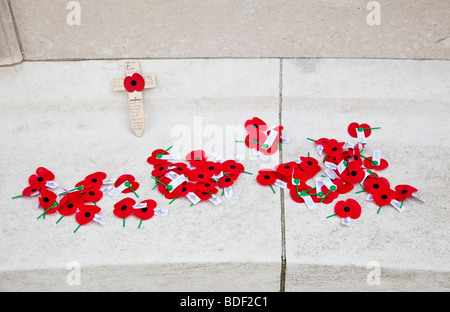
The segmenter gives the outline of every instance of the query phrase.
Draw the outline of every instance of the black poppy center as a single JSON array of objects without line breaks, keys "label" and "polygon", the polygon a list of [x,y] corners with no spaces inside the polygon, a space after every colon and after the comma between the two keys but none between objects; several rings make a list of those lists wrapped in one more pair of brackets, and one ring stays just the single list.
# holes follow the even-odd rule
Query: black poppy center
[{"label": "black poppy center", "polygon": [[40,182],[41,182],[45,179],[42,177],[38,177],[37,181],[38,180]]},{"label": "black poppy center", "polygon": [[72,208],[75,206],[71,203],[67,205],[68,208]]},{"label": "black poppy center", "polygon": [[84,215],[87,219],[88,218],[91,216],[91,213],[87,212],[85,212]]},{"label": "black poppy center", "polygon": [[337,151],[339,149],[337,147],[333,147],[332,149],[333,151]]},{"label": "black poppy center", "polygon": [[351,175],[354,176],[358,175],[357,174],[357,172],[355,171],[351,171]]},{"label": "black poppy center", "polygon": [[307,164],[311,166],[312,165],[314,164],[310,161],[308,161]]},{"label": "black poppy center", "polygon": [[187,190],[187,188],[185,187],[183,187],[182,192],[188,191]]},{"label": "black poppy center", "polygon": [[163,167],[159,167],[159,169],[157,170],[161,171],[165,168]]},{"label": "black poppy center", "polygon": [[205,186],[208,187],[211,185],[208,183],[206,183]]},{"label": "black poppy center", "polygon": [[30,191],[33,192],[37,191],[37,189],[35,188]]},{"label": "black poppy center", "polygon": [[95,192],[93,191],[89,191],[89,195],[93,196],[94,194],[95,196]]},{"label": "black poppy center", "polygon": [[354,157],[355,160],[358,160],[358,156],[356,154]]},{"label": "black poppy center", "polygon": [[126,210],[127,208],[126,204],[125,206],[124,204],[121,208],[121,210]]},{"label": "black poppy center", "polygon": [[208,170],[209,169],[210,170],[214,170],[214,166],[209,166]]},{"label": "black poppy center", "polygon": [[270,179],[270,176],[269,175],[265,175],[264,178],[266,179]]},{"label": "black poppy center", "polygon": [[49,198],[48,197],[44,197],[43,200],[45,202],[49,202]]},{"label": "black poppy center", "polygon": [[209,194],[209,192],[202,192],[203,195],[205,195]]},{"label": "black poppy center", "polygon": [[176,169],[179,171],[183,171],[183,168],[179,167]]},{"label": "black poppy center", "polygon": [[134,86],[138,83],[134,80],[132,80],[131,83],[132,86]]},{"label": "black poppy center", "polygon": [[406,190],[403,190],[402,189],[401,194],[405,194],[409,191]]},{"label": "black poppy center", "polygon": [[232,180],[230,178],[226,178],[225,180],[226,182],[230,182]]},{"label": "black poppy center", "polygon": [[258,125],[257,124],[253,124],[254,129],[255,128],[258,128]]},{"label": "black poppy center", "polygon": [[98,181],[95,177],[93,180],[92,178],[92,182],[95,183]]},{"label": "black poppy center", "polygon": [[141,210],[142,212],[146,212],[147,210],[147,208],[142,208]]},{"label": "black poppy center", "polygon": [[198,176],[200,179],[205,177],[204,176],[203,174],[199,174]]},{"label": "black poppy center", "polygon": [[383,199],[387,199],[389,197],[386,195],[382,195],[381,198]]},{"label": "black poppy center", "polygon": [[237,167],[235,165],[231,165],[230,167],[231,169],[235,169]]},{"label": "black poppy center", "polygon": [[289,169],[291,167],[289,165],[285,165],[284,167],[285,169]]},{"label": "black poppy center", "polygon": [[379,188],[379,184],[374,184],[373,187],[374,189],[378,189]]},{"label": "black poppy center", "polygon": [[199,157],[195,157],[194,160],[199,161],[202,159]]},{"label": "black poppy center", "polygon": [[350,211],[350,207],[346,206],[346,208],[345,206],[343,210],[346,212],[349,212]]}]

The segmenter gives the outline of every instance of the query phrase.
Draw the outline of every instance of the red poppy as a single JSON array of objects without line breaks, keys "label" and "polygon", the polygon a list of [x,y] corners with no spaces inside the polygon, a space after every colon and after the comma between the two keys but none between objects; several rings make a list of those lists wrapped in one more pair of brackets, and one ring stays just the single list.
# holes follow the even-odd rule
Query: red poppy
[{"label": "red poppy", "polygon": [[[356,148],[349,148],[347,151],[347,157],[351,159],[348,159],[348,162],[351,162],[356,161],[360,167],[364,163],[362,162],[362,158],[360,154],[360,151],[358,147],[354,147]],[[369,167],[368,169],[370,169]]]},{"label": "red poppy", "polygon": [[267,132],[267,136],[269,137],[269,136],[272,131],[276,131],[277,133],[277,135],[275,139],[271,145],[267,149],[263,144],[263,148],[261,150],[262,153],[266,155],[271,155],[277,152],[279,148],[279,145],[282,132],[283,128],[283,126],[277,126]]},{"label": "red poppy", "polygon": [[277,173],[276,171],[269,169],[263,169],[258,172],[258,176],[256,178],[257,182],[261,185],[265,186],[274,184],[278,178]]},{"label": "red poppy", "polygon": [[82,199],[86,202],[93,202],[95,203],[101,200],[103,196],[103,192],[99,189],[91,188],[81,193]]},{"label": "red poppy", "polygon": [[134,208],[133,207],[136,203],[137,202],[133,199],[129,197],[127,197],[114,204],[114,208],[113,212],[117,217],[122,218],[126,218],[133,213]]},{"label": "red poppy", "polygon": [[217,187],[219,185],[215,182],[209,181],[211,182],[203,182],[197,183],[197,190],[203,192],[208,192],[212,190],[212,189]]},{"label": "red poppy", "polygon": [[335,156],[341,153],[342,153],[344,142],[338,142],[338,141],[334,139],[330,139],[324,146],[324,151],[327,156]]},{"label": "red poppy", "polygon": [[376,165],[373,162],[372,157],[367,157],[369,158],[365,158],[363,163],[364,165],[367,169],[371,169],[382,170],[388,167],[388,162],[384,159],[380,159],[380,163]]},{"label": "red poppy", "polygon": [[79,207],[79,209],[76,214],[75,217],[76,220],[79,225],[84,225],[88,223],[94,219],[95,215],[101,211],[101,208],[94,205],[83,205]]},{"label": "red poppy", "polygon": [[128,187],[121,192],[124,193],[124,194],[133,192],[133,190],[135,191],[139,188],[140,184],[136,181],[134,176],[130,174],[123,174],[125,175],[121,175],[115,182],[114,185],[116,188],[126,182],[130,182],[130,187]]},{"label": "red poppy", "polygon": [[31,175],[28,180],[30,186],[32,186],[32,190],[34,188],[40,189],[44,188],[47,182],[55,179],[55,177],[53,173],[47,169],[43,167],[40,167],[36,169],[36,174]]},{"label": "red poppy", "polygon": [[207,192],[203,192],[197,189],[194,193],[203,201],[203,200],[207,200],[212,197],[212,195],[216,194],[218,191],[218,189],[216,188],[214,188]]},{"label": "red poppy", "polygon": [[[334,199],[336,199],[339,195],[338,191],[337,193],[337,187],[334,191],[332,190],[330,191],[326,186],[322,186],[321,189],[322,194],[323,192],[323,197],[319,197],[320,199],[319,203],[327,204],[332,203]],[[332,186],[331,188],[333,188]]]},{"label": "red poppy", "polygon": [[99,171],[91,174],[85,177],[85,181],[90,182],[90,184],[86,184],[86,188],[84,189],[93,188],[100,188],[103,184],[103,180],[105,180],[107,176],[106,173],[102,172]]},{"label": "red poppy", "polygon": [[72,215],[72,214],[76,213],[77,209],[84,205],[84,201],[80,196],[80,195],[72,193],[68,193],[63,197],[62,197],[59,203],[58,207],[58,211],[61,215],[66,216]]},{"label": "red poppy", "polygon": [[193,150],[195,151],[191,151],[190,153],[186,155],[185,159],[189,162],[191,166],[196,167],[200,167],[203,163],[207,161],[207,157],[205,152],[202,150]]},{"label": "red poppy", "polygon": [[225,188],[233,185],[233,184],[237,178],[237,177],[233,175],[229,175],[225,176],[225,175],[219,179],[218,186],[222,188]]},{"label": "red poppy", "polygon": [[207,161],[201,165],[201,168],[206,168],[213,176],[218,175],[222,172],[223,166],[223,164],[219,162]]},{"label": "red poppy", "polygon": [[160,177],[164,176],[164,175],[168,170],[169,166],[170,166],[173,164],[169,162],[166,162],[161,164],[155,165],[154,164],[154,169],[152,170],[151,175],[154,177]]},{"label": "red poppy", "polygon": [[126,76],[124,80],[124,88],[130,93],[135,91],[140,92],[144,89],[145,85],[145,81],[143,77],[138,73],[135,73],[131,76]]},{"label": "red poppy", "polygon": [[341,179],[339,178],[335,178],[333,181],[337,188],[337,192],[340,194],[345,194],[349,192],[354,189],[354,185],[350,183],[345,182]]},{"label": "red poppy", "polygon": [[253,117],[253,118],[246,121],[245,123],[245,127],[248,132],[251,133],[263,132],[267,130],[268,128],[267,124],[264,121],[257,117]]},{"label": "red poppy", "polygon": [[222,163],[222,169],[224,173],[234,175],[238,175],[244,171],[245,170],[244,166],[240,163],[239,163],[234,160],[227,160]]},{"label": "red poppy", "polygon": [[294,168],[298,168],[298,164],[296,162],[292,161],[290,162],[281,164],[275,167],[275,169],[277,172],[279,174],[290,179],[291,179],[293,172],[296,169]]},{"label": "red poppy", "polygon": [[388,187],[381,187],[372,193],[375,204],[379,206],[384,206],[390,204],[391,201],[397,197],[397,193],[393,190]]},{"label": "red poppy", "polygon": [[371,134],[370,126],[367,124],[366,123],[360,124],[356,122],[352,122],[348,127],[348,129],[347,129],[350,136],[354,138],[357,138],[357,133],[359,130],[360,129],[366,129],[361,131],[361,132],[364,131],[364,135],[367,139]]},{"label": "red poppy", "polygon": [[212,176],[212,175],[209,170],[203,167],[199,167],[201,168],[197,168],[190,171],[188,175],[188,179],[191,181],[200,182],[207,182],[211,180]]},{"label": "red poppy", "polygon": [[[57,195],[53,192],[49,190],[44,188],[41,192],[40,194],[39,201],[40,206],[45,210],[49,209],[50,207],[56,203],[56,201]],[[51,214],[57,211],[58,210],[57,205],[46,212],[46,214]]]},{"label": "red poppy", "polygon": [[245,144],[248,148],[253,149],[260,151],[263,149],[264,142],[266,141],[267,137],[267,135],[263,132],[257,132],[253,133],[249,133],[246,137],[245,140]]},{"label": "red poppy", "polygon": [[329,139],[327,138],[321,138],[319,139],[314,141],[316,144],[324,146],[325,145],[329,142]]},{"label": "red poppy", "polygon": [[175,163],[171,165],[176,168],[172,169],[173,171],[179,175],[182,174],[187,175],[190,170],[187,165],[187,164],[179,162],[180,163]]},{"label": "red poppy", "polygon": [[390,184],[388,180],[386,178],[382,177],[374,177],[371,175],[369,175],[363,184],[364,188],[364,190],[370,194],[372,194],[378,190],[380,188],[390,188]]},{"label": "red poppy", "polygon": [[355,200],[350,198],[344,201],[342,200],[337,202],[334,208],[336,215],[342,218],[345,218],[349,217],[352,219],[357,219],[360,217],[361,213],[361,207],[359,203]]},{"label": "red poppy", "polygon": [[395,199],[399,201],[402,201],[406,199],[412,195],[414,193],[418,191],[417,189],[409,185],[397,185],[395,188],[396,194],[397,192],[397,196]]},{"label": "red poppy", "polygon": [[40,192],[40,189],[38,187],[34,186],[28,186],[22,191],[22,195],[25,196],[30,196],[38,192]]},{"label": "red poppy", "polygon": [[295,188],[290,187],[289,189],[289,193],[292,200],[294,200],[294,202],[300,203],[304,203],[304,200],[297,191],[297,189]]},{"label": "red poppy", "polygon": [[176,193],[176,197],[181,197],[185,196],[189,193],[191,192],[195,192],[197,189],[197,184],[190,182],[185,182],[183,183],[172,192],[175,193]]},{"label": "red poppy", "polygon": [[298,168],[295,168],[292,175],[292,179],[298,179],[303,182],[302,183],[312,178],[312,171],[310,172],[306,172],[308,171],[301,170],[299,166],[296,167]]},{"label": "red poppy", "polygon": [[309,174],[309,176],[313,177],[314,176],[321,170],[321,168],[318,163],[318,162],[315,158],[311,157],[300,157],[301,163],[300,161],[299,168],[301,169]]},{"label": "red poppy", "polygon": [[356,162],[349,162],[346,169],[340,174],[340,178],[344,181],[348,183],[355,184],[362,182],[364,179],[366,174],[363,168],[359,166],[360,165]]},{"label": "red poppy", "polygon": [[[165,196],[166,196],[167,192],[168,193],[170,193],[167,187],[170,183],[172,181],[171,179],[167,177],[162,177],[164,178],[158,178],[158,182],[157,180],[158,186],[158,191]],[[168,196],[170,197],[170,195],[167,195]]]},{"label": "red poppy", "polygon": [[139,209],[133,209],[133,212],[135,216],[142,220],[147,220],[153,217],[154,215],[154,208],[158,207],[156,201],[152,200],[153,199],[149,199],[147,200],[141,201],[141,203],[145,203],[147,206],[147,207]]},{"label": "red poppy", "polygon": [[165,159],[161,159],[162,155],[169,155],[169,153],[162,149],[157,149],[152,152],[152,154],[147,159],[147,163],[151,164],[152,165],[156,165],[168,162],[169,161]]}]

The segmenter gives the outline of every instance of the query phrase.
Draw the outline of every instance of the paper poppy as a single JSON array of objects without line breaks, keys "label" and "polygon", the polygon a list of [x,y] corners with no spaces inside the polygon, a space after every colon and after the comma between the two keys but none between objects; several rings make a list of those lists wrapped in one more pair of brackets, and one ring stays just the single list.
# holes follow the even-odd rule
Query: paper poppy
[{"label": "paper poppy", "polygon": [[245,126],[246,130],[250,133],[265,132],[268,128],[267,124],[264,121],[257,117],[253,117],[253,118],[248,120],[245,122]]},{"label": "paper poppy", "polygon": [[245,143],[246,147],[260,151],[263,149],[264,143],[267,139],[267,135],[263,132],[256,132],[254,133],[249,133],[245,138]]},{"label": "paper poppy", "polygon": [[202,150],[194,150],[185,156],[185,158],[189,163],[191,166],[196,167],[200,167],[203,163],[207,161],[207,157],[205,152]]},{"label": "paper poppy", "polygon": [[161,177],[163,178],[158,178],[158,182],[157,180],[158,185],[157,187],[159,192],[165,196],[167,198],[166,196],[170,196],[169,197],[171,196],[166,194],[169,193],[170,193],[168,189],[168,185],[170,184],[172,180],[170,178],[166,177]]},{"label": "paper poppy", "polygon": [[187,164],[179,162],[177,163],[173,163],[172,165],[174,168],[172,170],[179,175],[182,174],[187,175],[190,170],[187,165]]},{"label": "paper poppy", "polygon": [[63,197],[61,199],[57,207],[60,214],[64,216],[68,216],[73,214],[76,213],[77,209],[84,205],[84,201],[80,195],[72,193],[68,193]]},{"label": "paper poppy", "polygon": [[278,177],[276,171],[269,169],[263,169],[258,172],[258,176],[256,178],[257,182],[261,185],[265,186],[269,185],[273,185],[276,181]]},{"label": "paper poppy", "polygon": [[304,199],[301,197],[299,191],[298,193],[296,188],[289,188],[289,194],[291,198],[294,202],[300,203],[304,203]]},{"label": "paper poppy", "polygon": [[245,169],[243,165],[242,164],[237,162],[234,160],[227,160],[222,163],[222,167],[223,173],[225,173],[233,175],[238,175],[242,173]]},{"label": "paper poppy", "polygon": [[[57,195],[53,192],[49,190],[44,188],[42,190],[40,194],[39,201],[40,206],[45,210],[49,209],[50,207],[56,203],[56,201]],[[56,206],[46,212],[46,214],[51,214],[57,211],[57,206]]]},{"label": "paper poppy", "polygon": [[[371,131],[370,129],[371,127],[367,124],[366,123],[360,124],[356,122],[352,122],[348,127],[348,129],[347,129],[350,136],[354,138],[357,138],[357,132],[364,132],[364,136],[367,138],[371,135]],[[366,130],[361,130],[364,129]]]},{"label": "paper poppy", "polygon": [[141,203],[145,203],[147,205],[145,208],[137,209],[133,209],[133,212],[135,216],[142,220],[147,220],[153,217],[154,215],[154,208],[158,207],[156,201],[152,200],[153,199],[149,199],[147,200],[141,201]]},{"label": "paper poppy", "polygon": [[319,139],[314,141],[316,144],[324,146],[324,145],[328,143],[329,139],[327,138],[321,138]]},{"label": "paper poppy", "polygon": [[214,188],[218,186],[219,185],[215,182],[211,182],[213,181],[209,182],[205,182],[197,183],[197,190],[203,192],[207,192],[211,191]]},{"label": "paper poppy", "polygon": [[124,88],[130,93],[135,91],[140,92],[144,89],[145,85],[145,81],[143,77],[138,73],[135,73],[131,76],[126,76],[124,79]]},{"label": "paper poppy", "polygon": [[188,175],[188,179],[191,181],[200,182],[207,182],[211,180],[212,176],[212,175],[209,170],[208,170],[205,168],[199,167],[201,168],[197,168],[190,171]]},{"label": "paper poppy", "polygon": [[348,183],[355,184],[359,183],[363,181],[366,175],[364,170],[362,167],[361,168],[357,162],[349,162],[346,169],[340,174],[340,178],[344,181]]},{"label": "paper poppy", "polygon": [[221,172],[222,174],[223,164],[219,162],[207,161],[201,165],[201,168],[205,168],[214,176],[220,175]]},{"label": "paper poppy", "polygon": [[290,162],[284,163],[279,165],[275,167],[275,169],[277,172],[279,174],[283,176],[291,178],[294,170],[298,167],[298,164],[296,162],[292,161]]},{"label": "paper poppy", "polygon": [[152,170],[151,175],[154,177],[160,177],[164,176],[164,175],[168,170],[169,166],[173,164],[169,162],[166,162],[161,164],[155,165],[154,164],[154,169]]},{"label": "paper poppy", "polygon": [[[347,151],[347,156],[348,158],[347,162],[349,162],[356,161],[360,167],[363,163],[362,158],[360,154],[360,151],[358,147],[354,147],[356,148],[349,148]],[[372,168],[367,168],[367,167],[365,168],[370,169]]]},{"label": "paper poppy", "polygon": [[334,139],[330,139],[324,146],[324,151],[327,156],[335,156],[341,153],[342,153],[344,142],[338,142],[338,141]]},{"label": "paper poppy", "polygon": [[93,220],[96,214],[98,214],[101,210],[101,208],[93,205],[83,205],[79,207],[79,209],[75,215],[76,222],[80,225],[84,225],[88,223]]},{"label": "paper poppy", "polygon": [[393,190],[388,187],[381,187],[372,193],[375,204],[381,207],[390,204],[391,201],[397,197],[397,193]]},{"label": "paper poppy", "polygon": [[133,213],[133,207],[136,203],[137,202],[133,199],[129,197],[127,197],[114,204],[114,208],[113,212],[117,217],[122,218],[126,218]]},{"label": "paper poppy", "polygon": [[277,152],[279,148],[280,139],[282,134],[283,126],[277,126],[267,132],[267,137],[269,137],[273,130],[277,132],[277,134],[275,139],[267,149],[264,145],[268,143],[263,142],[263,148],[261,150],[262,153],[266,155],[271,155]]},{"label": "paper poppy", "polygon": [[378,189],[383,187],[388,188],[390,188],[390,184],[388,180],[386,178],[382,177],[374,177],[371,175],[366,178],[363,184],[364,190],[370,194],[372,194],[378,190]]},{"label": "paper poppy", "polygon": [[176,192],[177,197],[181,197],[185,196],[189,193],[191,192],[195,192],[197,189],[197,184],[190,182],[184,182],[178,187],[173,191]]},{"label": "paper poppy", "polygon": [[36,170],[36,174],[31,175],[28,180],[29,184],[33,188],[41,189],[45,187],[45,186],[48,181],[52,181],[55,179],[55,175],[49,170],[43,167],[38,167]]},{"label": "paper poppy", "polygon": [[39,188],[36,186],[27,186],[22,192],[22,196],[30,196],[37,193],[38,192],[40,192],[40,188]]},{"label": "paper poppy", "polygon": [[363,164],[367,169],[371,169],[382,170],[388,167],[388,162],[384,159],[380,159],[380,163],[375,165],[373,162],[373,161],[372,157],[366,157],[368,158],[364,158]]},{"label": "paper poppy", "polygon": [[151,164],[152,165],[156,165],[168,162],[168,160],[160,158],[163,156],[161,155],[168,155],[170,154],[166,151],[162,149],[155,149],[147,159],[147,163]]},{"label": "paper poppy", "polygon": [[207,192],[203,191],[203,192],[197,189],[194,193],[199,197],[202,201],[210,199],[212,196],[218,192],[218,189],[216,188],[214,188]]},{"label": "paper poppy", "polygon": [[236,176],[232,175],[228,175],[220,178],[218,184],[219,187],[224,188],[232,186],[237,178]]},{"label": "paper poppy", "polygon": [[337,202],[334,208],[336,215],[342,218],[345,218],[349,217],[352,219],[357,219],[360,217],[361,213],[361,207],[359,203],[355,200],[350,198],[344,201],[342,200]]},{"label": "paper poppy", "polygon": [[321,199],[320,200],[319,202],[325,204],[329,204],[333,202],[339,195],[338,191],[337,193],[337,188],[334,189],[334,191],[329,189],[325,186],[322,186],[320,191],[323,193],[323,197],[317,197]]},{"label": "paper poppy", "polygon": [[348,183],[339,178],[335,178],[333,181],[337,188],[337,192],[340,194],[345,194],[349,192],[354,189],[354,185],[350,183]]},{"label": "paper poppy", "polygon": [[86,184],[86,188],[84,189],[95,188],[99,188],[103,185],[103,181],[106,179],[107,175],[106,173],[99,171],[86,176],[84,180],[89,182],[89,184]]},{"label": "paper poppy", "polygon": [[82,192],[81,194],[82,198],[85,202],[93,202],[95,203],[101,200],[103,196],[103,192],[99,189],[91,188],[87,190]]},{"label": "paper poppy", "polygon": [[395,189],[397,196],[395,199],[399,201],[403,201],[409,197],[414,193],[418,191],[417,189],[409,185],[404,184],[402,185],[397,185],[395,188]]},{"label": "paper poppy", "polygon": [[121,192],[124,193],[124,194],[133,192],[133,190],[135,191],[139,188],[140,184],[136,181],[134,176],[130,174],[126,174],[122,175],[115,181],[114,186],[116,188],[122,185],[123,183],[128,182],[130,183],[130,187],[128,187]]},{"label": "paper poppy", "polygon": [[311,157],[302,157],[304,156],[300,157],[301,163],[300,161],[299,168],[302,170],[308,173],[310,177],[312,177],[316,175],[321,169],[321,168],[318,163],[318,162],[315,158]]}]

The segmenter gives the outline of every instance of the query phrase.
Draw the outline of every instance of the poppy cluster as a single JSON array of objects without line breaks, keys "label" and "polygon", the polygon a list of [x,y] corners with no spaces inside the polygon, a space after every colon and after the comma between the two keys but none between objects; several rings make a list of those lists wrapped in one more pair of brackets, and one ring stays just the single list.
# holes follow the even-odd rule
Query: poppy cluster
[{"label": "poppy cluster", "polygon": [[[119,193],[129,193],[133,192],[138,197],[135,191],[139,188],[139,184],[132,175],[125,174],[116,179],[107,178],[107,174],[103,172],[99,171],[88,175],[83,179],[75,184],[74,188],[70,189],[66,189],[61,187],[64,191],[60,193],[54,192],[60,185],[54,181],[55,175],[49,170],[43,167],[39,167],[28,179],[29,185],[22,191],[22,195],[14,196],[13,199],[25,196],[38,196],[38,207],[42,208],[43,212],[36,218],[39,219],[58,212],[60,216],[56,223],[58,223],[65,217],[73,215],[79,226],[74,230],[74,234],[81,226],[93,221],[103,224],[105,223],[100,214],[101,210],[97,203],[103,198],[104,194],[115,195]],[[149,200],[143,200],[139,206],[133,208],[136,216],[142,220],[146,220],[151,218],[153,210],[156,206],[156,202]],[[114,214],[118,215],[114,209]]]},{"label": "poppy cluster", "polygon": [[280,149],[281,151],[281,145],[283,141],[282,134],[283,126],[276,126],[270,129],[266,123],[261,119],[257,117],[253,117],[245,122],[245,127],[247,134],[244,141],[235,141],[238,142],[243,142],[248,148],[253,150],[256,155],[258,155],[261,153],[265,155],[271,155],[275,153]]},{"label": "poppy cluster", "polygon": [[[185,162],[181,161],[179,157],[175,155],[171,155],[168,151],[171,147],[167,149],[155,149],[147,159],[148,164],[152,165],[151,177],[156,183],[154,189],[157,188],[161,195],[170,200],[169,205],[178,198],[186,197],[191,202],[191,206],[199,202],[208,200],[217,205],[223,201],[219,198],[223,196],[227,198],[232,197],[232,186],[242,173],[251,174],[247,172],[242,164],[239,160],[233,159],[225,160],[217,157],[213,154],[207,155],[205,151],[201,150],[193,150],[184,157]],[[220,196],[217,194],[222,191]]]}]

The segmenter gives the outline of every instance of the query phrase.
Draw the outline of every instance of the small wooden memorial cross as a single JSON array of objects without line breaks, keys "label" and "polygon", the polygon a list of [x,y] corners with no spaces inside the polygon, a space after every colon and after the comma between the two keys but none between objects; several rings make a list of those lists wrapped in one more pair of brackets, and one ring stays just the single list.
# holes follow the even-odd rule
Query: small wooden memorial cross
[{"label": "small wooden memorial cross", "polygon": [[144,130],[144,116],[143,97],[142,93],[143,89],[153,88],[156,87],[155,75],[140,75],[139,70],[139,62],[136,60],[131,60],[126,62],[126,77],[113,78],[113,91],[128,91],[129,101],[129,109],[131,126],[136,136],[141,137]]}]

